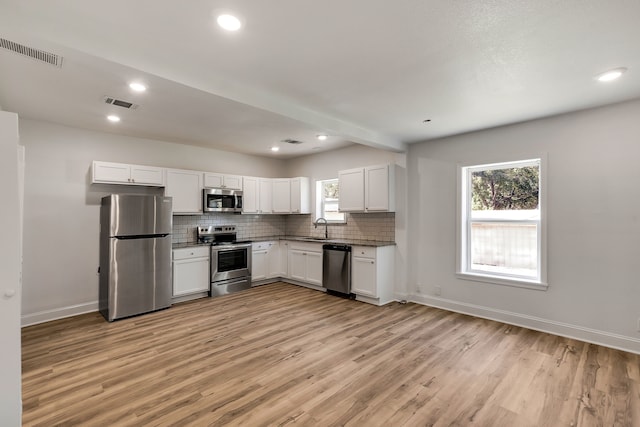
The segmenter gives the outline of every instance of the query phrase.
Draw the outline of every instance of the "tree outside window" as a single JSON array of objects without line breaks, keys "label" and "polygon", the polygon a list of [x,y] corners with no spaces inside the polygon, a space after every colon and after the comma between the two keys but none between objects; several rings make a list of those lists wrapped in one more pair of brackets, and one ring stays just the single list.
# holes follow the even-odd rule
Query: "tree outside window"
[{"label": "tree outside window", "polygon": [[345,222],[345,214],[338,211],[339,199],[339,188],[338,179],[325,180],[317,181],[316,192],[317,204],[316,215],[316,219],[321,217],[325,218],[328,222]]}]

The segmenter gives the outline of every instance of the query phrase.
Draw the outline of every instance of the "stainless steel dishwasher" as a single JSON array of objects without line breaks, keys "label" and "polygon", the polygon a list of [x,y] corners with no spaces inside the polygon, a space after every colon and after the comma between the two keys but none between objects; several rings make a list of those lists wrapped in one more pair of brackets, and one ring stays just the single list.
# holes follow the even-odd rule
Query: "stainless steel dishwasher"
[{"label": "stainless steel dishwasher", "polygon": [[344,296],[351,297],[351,246],[347,245],[333,244],[325,244],[323,247],[323,285],[327,290],[328,293],[335,293]]}]

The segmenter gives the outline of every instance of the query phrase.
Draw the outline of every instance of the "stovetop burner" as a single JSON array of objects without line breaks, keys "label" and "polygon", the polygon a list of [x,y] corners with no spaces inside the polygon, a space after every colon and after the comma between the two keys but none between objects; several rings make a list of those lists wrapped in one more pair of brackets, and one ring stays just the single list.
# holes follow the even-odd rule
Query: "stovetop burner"
[{"label": "stovetop burner", "polygon": [[252,242],[247,240],[237,241],[236,226],[234,225],[225,225],[221,226],[201,226],[197,227],[197,237],[199,242],[205,244],[210,244],[213,246],[246,244]]}]

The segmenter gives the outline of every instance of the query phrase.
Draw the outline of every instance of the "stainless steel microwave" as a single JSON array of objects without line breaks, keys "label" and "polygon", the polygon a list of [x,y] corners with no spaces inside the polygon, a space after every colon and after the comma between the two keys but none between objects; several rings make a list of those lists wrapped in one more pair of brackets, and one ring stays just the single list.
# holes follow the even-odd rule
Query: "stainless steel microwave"
[{"label": "stainless steel microwave", "polygon": [[238,190],[214,189],[203,189],[203,212],[242,212],[242,191]]}]

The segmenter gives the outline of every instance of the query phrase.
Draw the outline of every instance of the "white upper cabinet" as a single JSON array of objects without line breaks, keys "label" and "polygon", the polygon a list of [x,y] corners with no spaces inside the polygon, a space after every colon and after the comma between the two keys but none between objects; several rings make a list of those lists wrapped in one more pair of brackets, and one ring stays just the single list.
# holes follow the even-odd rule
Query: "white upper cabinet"
[{"label": "white upper cabinet", "polygon": [[164,186],[164,168],[118,163],[94,161],[92,165],[92,183],[124,184],[131,185],[158,186]]},{"label": "white upper cabinet", "polygon": [[299,214],[306,214],[310,213],[310,186],[308,177],[297,177],[295,178],[286,178],[272,179],[272,209],[273,213],[277,213],[284,214],[288,213]]},{"label": "white upper cabinet", "polygon": [[243,187],[243,181],[242,176],[234,175],[229,175],[217,173],[208,173],[208,172],[204,174],[204,187],[209,188],[219,188],[233,190],[241,190]]},{"label": "white upper cabinet", "polygon": [[244,176],[243,179],[243,201],[242,212],[247,214],[252,213],[259,213],[259,197],[258,182],[259,178],[253,177],[248,177]]},{"label": "white upper cabinet", "polygon": [[273,212],[273,207],[272,209],[273,202],[272,187],[273,189],[272,179],[266,178],[258,178],[258,197],[259,207],[258,212],[264,214],[269,214]]},{"label": "white upper cabinet", "polygon": [[173,198],[173,214],[195,214],[202,213],[202,179],[203,173],[198,171],[173,169],[166,169],[166,180],[165,195]]},{"label": "white upper cabinet", "polygon": [[305,177],[298,177],[290,179],[290,185],[291,213],[298,214],[306,214],[310,213],[310,189],[309,178]]},{"label": "white upper cabinet", "polygon": [[339,210],[343,212],[355,211],[360,212],[365,210],[364,195],[364,168],[358,168],[344,171],[339,171],[338,175],[339,183]]},{"label": "white upper cabinet", "polygon": [[273,213],[291,213],[291,193],[290,178],[280,178],[278,179],[272,179],[272,209]]},{"label": "white upper cabinet", "polygon": [[346,212],[391,212],[395,211],[395,165],[386,164],[382,165],[370,166],[342,171],[338,173],[340,191],[339,204],[339,210]]}]

